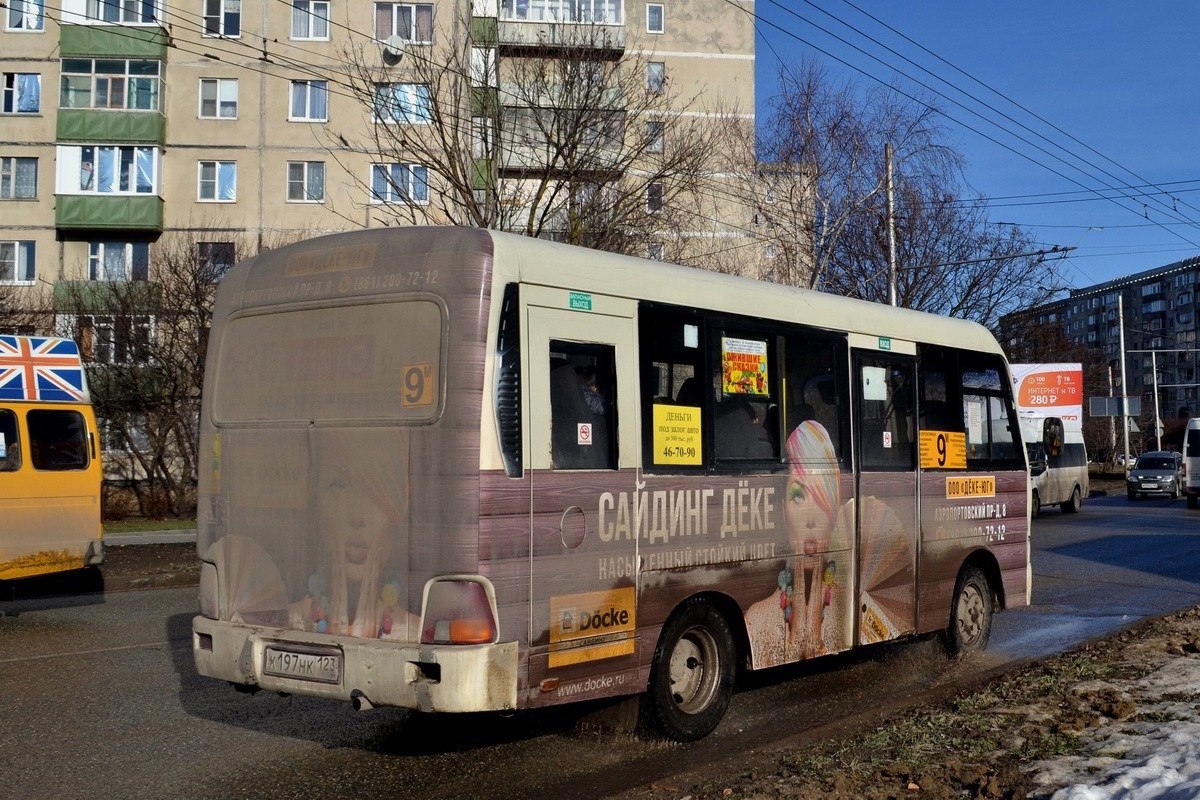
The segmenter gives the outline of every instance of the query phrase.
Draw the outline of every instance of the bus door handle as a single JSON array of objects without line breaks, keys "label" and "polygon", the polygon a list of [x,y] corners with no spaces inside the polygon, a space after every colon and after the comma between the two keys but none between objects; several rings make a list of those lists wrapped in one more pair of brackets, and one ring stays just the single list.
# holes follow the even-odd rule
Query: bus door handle
[{"label": "bus door handle", "polygon": [[88,435],[90,447],[91,457],[94,461],[96,458],[96,450],[95,433],[90,431]]}]

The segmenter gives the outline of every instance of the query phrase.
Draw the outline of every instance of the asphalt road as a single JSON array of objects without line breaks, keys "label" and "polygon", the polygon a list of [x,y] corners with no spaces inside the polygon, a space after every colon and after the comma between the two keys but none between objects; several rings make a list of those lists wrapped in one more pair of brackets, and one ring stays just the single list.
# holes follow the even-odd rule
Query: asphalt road
[{"label": "asphalt road", "polygon": [[747,678],[718,732],[702,742],[683,747],[580,726],[581,708],[527,714],[429,717],[385,708],[357,715],[347,705],[260,693],[248,696],[196,675],[191,662],[190,620],[195,610],[195,588],[0,602],[0,727],[0,795],[13,797],[200,798],[454,797],[555,798],[604,796],[757,747],[796,746],[843,720],[909,701],[969,673],[1033,655],[1053,652],[1145,617],[1200,602],[1200,514],[1167,499],[1128,503],[1123,497],[1092,499],[1076,517],[1050,510],[1035,523],[1035,607],[998,617],[991,651],[975,664],[949,666],[933,641],[870,650]]}]

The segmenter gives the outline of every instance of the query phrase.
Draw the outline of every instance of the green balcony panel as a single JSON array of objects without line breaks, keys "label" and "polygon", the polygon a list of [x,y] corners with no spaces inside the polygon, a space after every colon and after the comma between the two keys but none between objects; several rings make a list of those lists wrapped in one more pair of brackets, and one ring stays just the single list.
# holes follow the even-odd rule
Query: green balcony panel
[{"label": "green balcony panel", "polygon": [[163,231],[164,202],[159,196],[99,195],[56,195],[56,227],[60,229],[85,230],[126,230]]},{"label": "green balcony panel", "polygon": [[498,89],[490,87],[476,87],[472,89],[471,108],[472,116],[494,117],[499,111]]},{"label": "green balcony panel", "polygon": [[152,313],[161,306],[160,286],[146,282],[119,282],[63,280],[55,283],[53,290],[53,303],[56,311],[74,313],[90,312],[94,313],[135,312]]},{"label": "green balcony panel", "polygon": [[103,57],[166,60],[168,45],[167,31],[159,27],[83,25],[63,24],[61,28],[60,41],[60,56],[64,58],[79,57]]},{"label": "green balcony panel", "polygon": [[471,24],[471,39],[476,46],[495,46],[498,42],[498,19],[493,17],[472,17]]},{"label": "green balcony panel", "polygon": [[471,181],[472,189],[484,189],[489,187],[492,183],[492,160],[485,158],[477,158],[472,160]]},{"label": "green balcony panel", "polygon": [[165,116],[156,111],[101,110],[89,109],[59,109],[56,134],[58,142],[100,142],[118,144],[165,144]]}]

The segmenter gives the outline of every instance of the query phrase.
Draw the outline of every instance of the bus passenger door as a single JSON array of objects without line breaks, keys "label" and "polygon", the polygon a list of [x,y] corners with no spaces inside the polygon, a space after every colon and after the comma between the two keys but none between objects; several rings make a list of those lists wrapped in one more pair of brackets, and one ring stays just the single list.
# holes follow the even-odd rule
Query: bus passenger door
[{"label": "bus passenger door", "polygon": [[859,474],[857,498],[858,572],[858,643],[865,644],[891,639],[916,630],[916,566],[918,539],[917,510],[917,428],[915,412],[915,358],[882,351],[854,351],[854,378],[857,401],[855,420]]},{"label": "bus passenger door", "polygon": [[[573,678],[635,670],[637,535],[633,517],[638,443],[634,303],[614,298],[583,295],[595,310],[570,310],[578,293],[545,289],[539,294],[531,287],[527,310],[527,443],[531,478],[530,607],[530,694],[551,675],[566,688]],[[538,299],[558,307],[533,305]]]}]

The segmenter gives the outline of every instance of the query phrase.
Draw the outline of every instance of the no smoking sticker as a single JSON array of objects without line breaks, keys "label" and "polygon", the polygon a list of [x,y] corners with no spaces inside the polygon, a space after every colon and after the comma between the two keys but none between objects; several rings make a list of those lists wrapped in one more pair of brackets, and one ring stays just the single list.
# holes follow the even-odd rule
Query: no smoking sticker
[{"label": "no smoking sticker", "polygon": [[589,423],[577,423],[577,445],[592,445],[592,425]]}]

